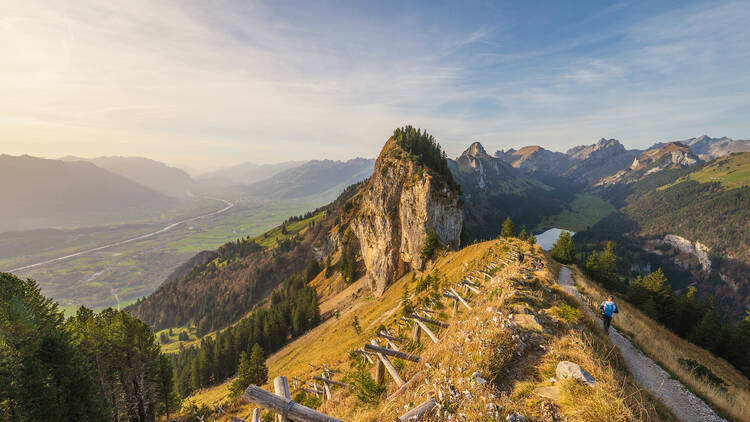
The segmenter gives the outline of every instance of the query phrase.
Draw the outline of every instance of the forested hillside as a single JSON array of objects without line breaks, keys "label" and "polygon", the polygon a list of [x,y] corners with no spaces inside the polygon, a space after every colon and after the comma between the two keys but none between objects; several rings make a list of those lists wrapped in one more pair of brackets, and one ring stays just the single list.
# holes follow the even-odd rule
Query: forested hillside
[{"label": "forested hillside", "polygon": [[176,413],[178,400],[175,391],[171,364],[160,352],[153,333],[147,326],[126,312],[107,309],[98,314],[81,306],[75,316],[65,321],[55,302],[42,296],[34,280],[21,280],[10,274],[0,272],[0,421],[84,421],[127,420],[137,422],[153,421],[157,416]]}]

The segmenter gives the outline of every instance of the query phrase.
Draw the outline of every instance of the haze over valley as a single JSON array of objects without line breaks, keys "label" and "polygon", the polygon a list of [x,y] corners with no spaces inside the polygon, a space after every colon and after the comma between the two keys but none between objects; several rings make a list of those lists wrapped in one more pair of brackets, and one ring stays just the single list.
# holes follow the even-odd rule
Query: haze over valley
[{"label": "haze over valley", "polygon": [[750,27],[750,3],[732,0],[639,2],[378,2],[158,1],[31,0],[0,5],[0,320],[0,422],[81,422],[455,421],[556,422],[666,421],[750,421]]}]

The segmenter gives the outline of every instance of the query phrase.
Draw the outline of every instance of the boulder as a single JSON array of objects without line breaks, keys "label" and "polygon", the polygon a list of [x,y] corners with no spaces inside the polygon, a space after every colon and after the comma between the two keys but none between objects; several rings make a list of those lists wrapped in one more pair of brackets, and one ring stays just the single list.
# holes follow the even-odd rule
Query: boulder
[{"label": "boulder", "polygon": [[592,387],[597,384],[595,379],[579,365],[569,361],[562,361],[557,364],[556,373],[557,379],[564,379],[568,378],[577,380],[588,386]]},{"label": "boulder", "polygon": [[559,389],[555,386],[549,386],[545,387],[540,387],[533,390],[533,393],[539,396],[553,401],[558,401],[560,394]]},{"label": "boulder", "polygon": [[543,332],[544,330],[538,320],[534,315],[526,314],[513,314],[512,317],[513,322],[518,326],[524,329],[532,331]]}]

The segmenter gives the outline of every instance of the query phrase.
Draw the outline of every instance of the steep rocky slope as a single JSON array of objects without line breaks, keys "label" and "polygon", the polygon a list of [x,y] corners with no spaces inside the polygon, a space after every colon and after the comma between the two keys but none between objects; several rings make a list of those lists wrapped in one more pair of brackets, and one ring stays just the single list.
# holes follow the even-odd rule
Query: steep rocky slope
[{"label": "steep rocky slope", "polygon": [[459,246],[463,220],[463,211],[459,203],[458,191],[445,180],[446,175],[441,175],[426,166],[422,166],[406,156],[407,152],[392,138],[387,141],[376,162],[373,175],[364,188],[358,203],[359,209],[351,225],[360,246],[362,256],[374,291],[381,295],[391,283],[410,269],[421,269],[425,260],[422,251],[429,231],[435,233],[441,242],[454,249]]},{"label": "steep rocky slope", "polygon": [[637,156],[628,168],[619,171],[613,175],[601,179],[596,185],[609,185],[617,183],[633,183],[651,174],[670,169],[678,169],[688,167],[703,161],[693,153],[689,147],[679,142],[670,142],[660,147],[648,149]]}]

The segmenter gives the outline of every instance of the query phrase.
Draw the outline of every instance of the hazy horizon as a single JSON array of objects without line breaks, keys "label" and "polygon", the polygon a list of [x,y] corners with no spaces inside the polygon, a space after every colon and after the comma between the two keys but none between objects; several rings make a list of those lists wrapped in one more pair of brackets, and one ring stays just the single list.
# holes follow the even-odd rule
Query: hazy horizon
[{"label": "hazy horizon", "polygon": [[748,140],[747,110],[750,99],[750,53],[749,4],[741,2],[589,3],[537,6],[510,4],[436,5],[430,2],[359,4],[328,2],[311,7],[304,3],[219,2],[129,2],[126,6],[84,1],[71,4],[40,0],[4,5],[0,28],[5,65],[0,70],[1,153],[56,158],[64,156],[143,156],[198,173],[247,162],[268,163],[296,160],[375,157],[392,129],[408,123],[426,129],[440,141],[450,156],[458,156],[471,141],[479,140],[490,151],[533,144],[557,151],[603,138],[616,138],[629,148],[644,148],[654,143],[706,135]]}]

